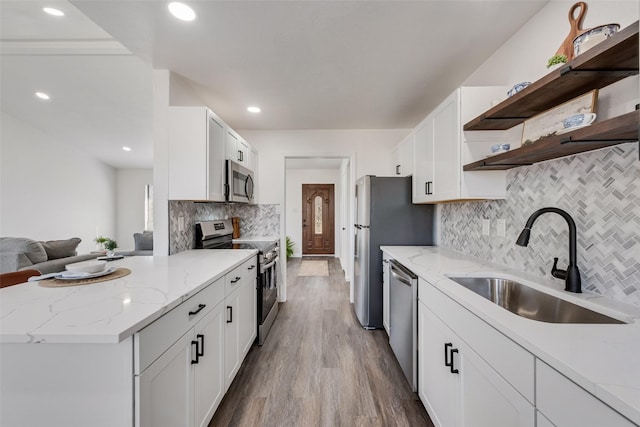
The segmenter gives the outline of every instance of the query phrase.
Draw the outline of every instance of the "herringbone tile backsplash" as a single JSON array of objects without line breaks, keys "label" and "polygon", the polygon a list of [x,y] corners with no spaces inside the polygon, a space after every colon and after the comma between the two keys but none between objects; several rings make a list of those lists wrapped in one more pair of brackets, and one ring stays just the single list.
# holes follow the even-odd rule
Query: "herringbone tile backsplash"
[{"label": "herringbone tile backsplash", "polygon": [[[189,201],[169,201],[169,254],[171,255],[195,248],[195,223],[201,221],[222,219],[236,217],[240,217],[240,231],[241,237],[279,237],[280,216],[277,212],[278,205],[256,205],[205,203],[200,203]],[[181,215],[184,219],[184,229],[179,232],[178,219]]]},{"label": "herringbone tile backsplash", "polygon": [[[559,269],[568,266],[568,228],[564,219],[554,214],[544,214],[534,223],[529,247],[520,247],[514,244],[531,213],[542,207],[558,207],[570,213],[576,222],[578,262],[584,288],[640,307],[640,161],[638,157],[638,143],[629,143],[614,147],[509,170],[507,174],[507,200],[444,204],[441,208],[441,245],[476,257],[549,278],[554,256],[559,258]],[[496,221],[500,218],[506,220],[506,237],[497,237]],[[481,219],[491,220],[491,236],[482,236]]]}]

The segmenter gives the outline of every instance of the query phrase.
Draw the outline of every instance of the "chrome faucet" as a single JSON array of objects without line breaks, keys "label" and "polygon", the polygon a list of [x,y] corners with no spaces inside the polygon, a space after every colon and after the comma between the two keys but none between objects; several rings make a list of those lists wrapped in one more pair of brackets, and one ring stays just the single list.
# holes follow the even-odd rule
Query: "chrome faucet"
[{"label": "chrome faucet", "polygon": [[576,241],[576,226],[572,217],[565,211],[561,209],[552,207],[547,207],[535,211],[528,219],[524,228],[517,239],[516,244],[524,247],[528,246],[531,230],[533,224],[539,216],[545,213],[555,213],[561,216],[567,221],[569,228],[569,265],[566,270],[561,270],[557,268],[558,258],[554,258],[554,262],[551,273],[553,277],[565,280],[565,291],[577,293],[581,293],[581,280],[579,270],[577,266]]}]

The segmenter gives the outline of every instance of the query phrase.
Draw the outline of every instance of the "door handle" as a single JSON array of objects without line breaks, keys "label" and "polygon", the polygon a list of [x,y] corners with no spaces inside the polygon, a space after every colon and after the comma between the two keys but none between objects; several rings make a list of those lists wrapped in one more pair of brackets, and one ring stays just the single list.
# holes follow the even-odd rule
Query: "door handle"
[{"label": "door handle", "polygon": [[427,181],[425,184],[425,193],[426,195],[430,195],[434,194],[432,192],[431,185],[434,183],[431,181]]},{"label": "door handle", "polygon": [[444,363],[446,367],[450,367],[452,366],[452,362],[449,361],[449,348],[452,347],[452,343],[445,343],[444,346],[444,357],[445,361]]},{"label": "door handle", "polygon": [[233,315],[233,310],[232,312],[233,307],[231,306],[227,306],[228,314],[229,314],[228,319],[226,322],[227,323],[232,323]]},{"label": "door handle", "polygon": [[195,360],[191,359],[191,364],[195,364],[199,363],[199,356],[200,358],[199,349],[199,345],[198,341],[191,341],[192,351],[192,355],[193,353],[193,345],[197,346],[196,347],[195,354]]},{"label": "door handle", "polygon": [[454,374],[458,374],[459,372],[459,370],[454,368],[454,359],[453,354],[455,353],[459,353],[459,352],[457,348],[452,348],[450,354],[451,354],[450,367],[450,372]]},{"label": "door handle", "polygon": [[196,337],[198,342],[197,347],[197,351],[196,356],[199,357],[204,356],[204,335],[202,334],[197,334]]}]

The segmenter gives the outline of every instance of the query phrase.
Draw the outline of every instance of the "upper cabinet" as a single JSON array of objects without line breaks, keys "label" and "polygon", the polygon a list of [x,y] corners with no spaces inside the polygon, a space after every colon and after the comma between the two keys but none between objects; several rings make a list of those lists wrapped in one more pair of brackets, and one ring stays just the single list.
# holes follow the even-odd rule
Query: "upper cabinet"
[{"label": "upper cabinet", "polygon": [[206,107],[171,106],[169,110],[169,200],[194,200],[224,202],[225,198],[224,185],[225,163],[225,140],[226,126],[222,120]]},{"label": "upper cabinet", "polygon": [[391,175],[396,176],[411,176],[414,172],[414,132],[412,132],[406,137],[405,137],[391,153]]},{"label": "upper cabinet", "polygon": [[[257,156],[252,160],[251,149],[247,142],[243,139],[207,107],[171,106],[169,110],[169,200],[189,200],[219,202],[226,202],[225,187],[226,182],[225,161],[229,158],[250,169],[257,164]],[[231,142],[233,145],[233,159],[229,156]]]},{"label": "upper cabinet", "polygon": [[[486,130],[509,129],[540,113],[594,89],[600,89],[626,77],[639,74],[639,65],[638,20],[628,27],[575,58],[564,66],[549,73],[520,92],[495,106],[470,119],[464,126],[464,130]],[[638,124],[640,120],[640,111],[636,110],[618,116],[595,122],[594,124],[559,135],[553,135],[526,146],[486,159],[477,159],[465,163],[464,170],[469,171],[501,170],[521,166],[614,145],[638,140]]]},{"label": "upper cabinet", "polygon": [[228,128],[226,136],[226,155],[227,159],[231,160],[247,168],[251,169],[251,150],[248,143],[238,134],[230,128]]},{"label": "upper cabinet", "polygon": [[448,97],[418,125],[414,131],[414,151],[415,167],[413,177],[413,203],[435,203],[462,200],[485,199],[497,199],[504,198],[506,189],[505,173],[499,171],[486,174],[480,174],[473,172],[463,172],[462,165],[468,162],[482,158],[489,152],[491,145],[498,143],[512,143],[518,136],[512,132],[493,132],[489,134],[462,131],[462,123],[490,106],[493,100],[503,98],[507,88],[500,86],[459,88]]}]

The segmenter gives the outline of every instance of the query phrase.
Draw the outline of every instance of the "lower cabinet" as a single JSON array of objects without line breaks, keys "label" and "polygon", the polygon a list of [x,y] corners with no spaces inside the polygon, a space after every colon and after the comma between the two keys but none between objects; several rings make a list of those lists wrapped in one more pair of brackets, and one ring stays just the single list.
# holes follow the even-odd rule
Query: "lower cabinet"
[{"label": "lower cabinet", "polygon": [[535,423],[535,414],[533,406],[451,330],[421,301],[418,310],[419,350],[419,394],[436,426],[472,426],[477,427],[510,426],[533,427]]},{"label": "lower cabinet", "polygon": [[222,346],[219,345],[222,340],[224,330],[223,305],[219,304],[174,344],[136,379],[139,392],[139,426],[159,427],[188,426],[207,426],[224,393]]},{"label": "lower cabinet", "polygon": [[544,417],[539,417],[538,427],[544,427],[550,425],[558,427],[571,427],[575,426],[588,427],[631,427],[636,425],[570,380],[540,360],[536,360],[536,390],[537,408]]},{"label": "lower cabinet", "polygon": [[136,344],[134,354],[135,374],[135,425],[141,427],[204,427],[208,425],[256,337],[257,325],[256,276],[257,260],[252,258],[158,319],[135,335]]}]

